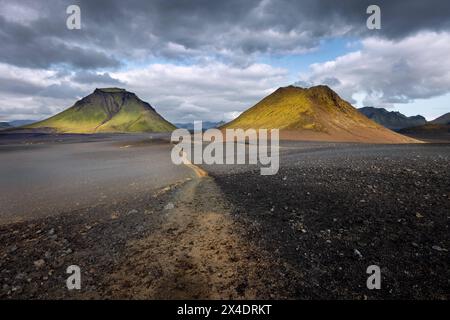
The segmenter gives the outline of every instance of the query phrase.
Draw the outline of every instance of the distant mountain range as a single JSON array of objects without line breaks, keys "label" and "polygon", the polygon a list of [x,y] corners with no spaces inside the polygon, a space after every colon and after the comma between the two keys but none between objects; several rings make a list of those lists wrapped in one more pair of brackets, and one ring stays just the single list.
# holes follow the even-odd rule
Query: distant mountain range
[{"label": "distant mountain range", "polygon": [[11,125],[7,122],[0,122],[0,130],[4,129],[11,128]]},{"label": "distant mountain range", "polygon": [[429,122],[433,124],[446,125],[450,125],[450,112],[449,112]]},{"label": "distant mountain range", "polygon": [[450,113],[447,113],[423,125],[413,127],[405,128],[399,131],[400,133],[409,135],[420,138],[425,138],[438,137],[438,138],[446,141],[450,140]]},{"label": "distant mountain range", "polygon": [[424,117],[420,115],[412,116],[408,117],[399,112],[395,111],[388,111],[383,108],[368,107],[364,107],[357,110],[370,119],[392,130],[399,130],[405,128],[423,125],[427,123],[427,121]]},{"label": "distant mountain range", "polygon": [[390,112],[383,108],[366,107],[358,109],[358,110],[372,120],[386,127],[403,134],[422,139],[423,138],[439,137],[441,139],[446,140],[450,138],[450,113],[447,113],[431,121],[427,122],[425,118],[419,115],[410,117],[408,117],[398,112]]},{"label": "distant mountain range", "polygon": [[18,127],[30,124],[36,122],[36,120],[12,120],[14,121],[9,121],[8,124],[12,127]]},{"label": "distant mountain range", "polygon": [[[218,128],[224,124],[226,123],[224,121],[216,122],[207,121],[203,121],[202,124],[202,129],[205,130],[212,128]],[[194,130],[194,124],[193,122],[189,122],[187,123],[174,123],[176,127],[190,130]]]},{"label": "distant mountain range", "polygon": [[22,128],[28,129],[43,130],[64,133],[88,133],[111,132],[168,132],[174,130],[175,126],[160,116],[150,104],[139,99],[135,94],[119,88],[104,88],[96,90],[91,94],[76,102],[73,106],[58,114],[45,120],[28,125],[23,126]]},{"label": "distant mountain range", "polygon": [[279,88],[274,92],[243,113],[237,118],[220,128],[240,128],[244,129],[275,128],[280,129],[280,136],[285,139],[308,140],[342,141],[393,143],[418,142],[413,139],[396,133],[367,118],[349,103],[339,97],[339,95],[327,86],[320,85],[308,88],[304,88],[293,86]]}]

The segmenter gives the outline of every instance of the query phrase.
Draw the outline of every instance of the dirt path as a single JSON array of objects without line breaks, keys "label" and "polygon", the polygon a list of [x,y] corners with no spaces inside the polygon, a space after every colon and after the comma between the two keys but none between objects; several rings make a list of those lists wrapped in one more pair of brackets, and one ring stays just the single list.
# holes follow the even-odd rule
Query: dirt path
[{"label": "dirt path", "polygon": [[239,235],[239,231],[229,214],[230,210],[219,189],[212,178],[198,174],[202,176],[190,181],[180,189],[166,206],[167,219],[158,231],[145,238],[130,242],[125,250],[127,254],[119,270],[111,275],[110,283],[114,283],[111,294],[114,298],[169,299],[216,299],[239,298],[270,298],[270,293],[277,282],[266,275],[271,268],[271,262],[261,251],[242,240]]}]

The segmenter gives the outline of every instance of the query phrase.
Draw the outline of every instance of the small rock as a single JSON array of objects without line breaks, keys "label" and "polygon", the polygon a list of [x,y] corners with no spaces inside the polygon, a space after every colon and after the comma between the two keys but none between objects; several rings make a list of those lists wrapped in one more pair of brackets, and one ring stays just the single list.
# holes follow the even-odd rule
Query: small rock
[{"label": "small rock", "polygon": [[15,279],[20,280],[21,280],[25,279],[26,275],[25,273],[18,273],[15,278]]},{"label": "small rock", "polygon": [[119,213],[117,212],[113,212],[111,215],[111,219],[113,219],[114,220],[119,218]]},{"label": "small rock", "polygon": [[53,228],[48,231],[48,235],[50,235],[50,236],[54,234],[55,232],[54,228]]},{"label": "small rock", "polygon": [[447,249],[441,247],[436,245],[435,245],[431,247],[433,248],[431,249],[433,249],[440,252],[444,252],[445,251],[446,253]]},{"label": "small rock", "polygon": [[362,259],[363,257],[363,256],[359,250],[355,249],[354,248],[354,253],[357,257],[358,255],[358,258]]},{"label": "small rock", "polygon": [[39,260],[34,261],[34,264],[36,268],[40,268],[44,266],[45,265],[45,261],[43,259],[39,259]]},{"label": "small rock", "polygon": [[20,292],[21,291],[21,287],[19,286],[14,286],[13,288],[12,286],[12,290],[11,288],[12,292],[19,291]]},{"label": "small rock", "polygon": [[138,213],[139,212],[135,209],[133,209],[127,213],[129,214],[127,215],[134,214]]},{"label": "small rock", "polygon": [[174,209],[174,204],[171,202],[170,202],[163,208],[166,210],[170,210]]}]

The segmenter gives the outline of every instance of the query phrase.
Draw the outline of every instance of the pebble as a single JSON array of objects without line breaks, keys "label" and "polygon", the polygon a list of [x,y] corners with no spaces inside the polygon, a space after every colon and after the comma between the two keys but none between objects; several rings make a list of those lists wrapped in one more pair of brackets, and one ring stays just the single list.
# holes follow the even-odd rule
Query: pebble
[{"label": "pebble", "polygon": [[170,202],[163,208],[166,210],[170,210],[174,209],[174,204],[171,202]]},{"label": "pebble", "polygon": [[39,259],[39,260],[34,261],[34,266],[38,268],[40,268],[44,266],[45,265],[45,261],[43,259]]},{"label": "pebble", "polygon": [[433,248],[431,249],[433,249],[440,252],[444,252],[445,251],[446,253],[447,249],[441,247],[436,245],[435,245],[431,247]]},{"label": "pebble", "polygon": [[363,257],[363,256],[359,250],[355,249],[354,248],[354,253],[357,257],[358,255],[358,258],[362,259]]}]

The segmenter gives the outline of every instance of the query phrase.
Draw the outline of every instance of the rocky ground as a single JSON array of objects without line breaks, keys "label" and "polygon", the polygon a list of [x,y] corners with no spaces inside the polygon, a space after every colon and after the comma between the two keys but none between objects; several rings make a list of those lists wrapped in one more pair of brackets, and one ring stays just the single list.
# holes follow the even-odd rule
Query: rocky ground
[{"label": "rocky ground", "polygon": [[[282,144],[280,172],[274,176],[260,176],[258,166],[203,166],[208,176],[196,170],[196,175],[152,192],[137,192],[126,201],[104,203],[49,217],[0,225],[0,299],[75,299],[110,298],[167,299],[171,298],[278,299],[392,299],[396,298],[429,299],[448,299],[450,291],[449,251],[450,190],[449,167],[450,145],[369,146],[346,144],[289,142]],[[82,273],[82,291],[69,291],[66,287],[66,267],[74,264],[80,266]],[[382,290],[368,290],[366,286],[366,268],[373,264],[381,266]]]},{"label": "rocky ground", "polygon": [[[186,180],[161,190],[151,195],[136,195],[134,199],[117,205],[95,207],[28,222],[0,226],[0,277],[2,284],[0,291],[0,299],[203,299],[220,299],[287,298],[286,292],[287,284],[281,271],[275,271],[278,266],[267,252],[251,245],[241,237],[244,233],[241,225],[235,223],[230,215],[230,209],[213,180],[207,177]],[[82,273],[82,289],[70,291],[66,288],[66,268],[71,265],[79,265]]]},{"label": "rocky ground", "polygon": [[[293,144],[283,146],[281,159],[282,165],[277,176],[261,176],[256,168],[252,171],[242,166],[230,166],[226,169],[216,166],[206,167],[230,202],[235,205],[234,218],[247,226],[248,236],[254,244],[273,253],[273,257],[282,261],[298,272],[285,274],[295,292],[291,298],[350,298],[363,299],[367,298],[448,299],[450,295],[450,238],[449,234],[450,210],[450,145],[359,146],[355,145],[313,143]],[[369,265],[380,265],[382,276],[382,290],[366,290],[366,270]]]}]

